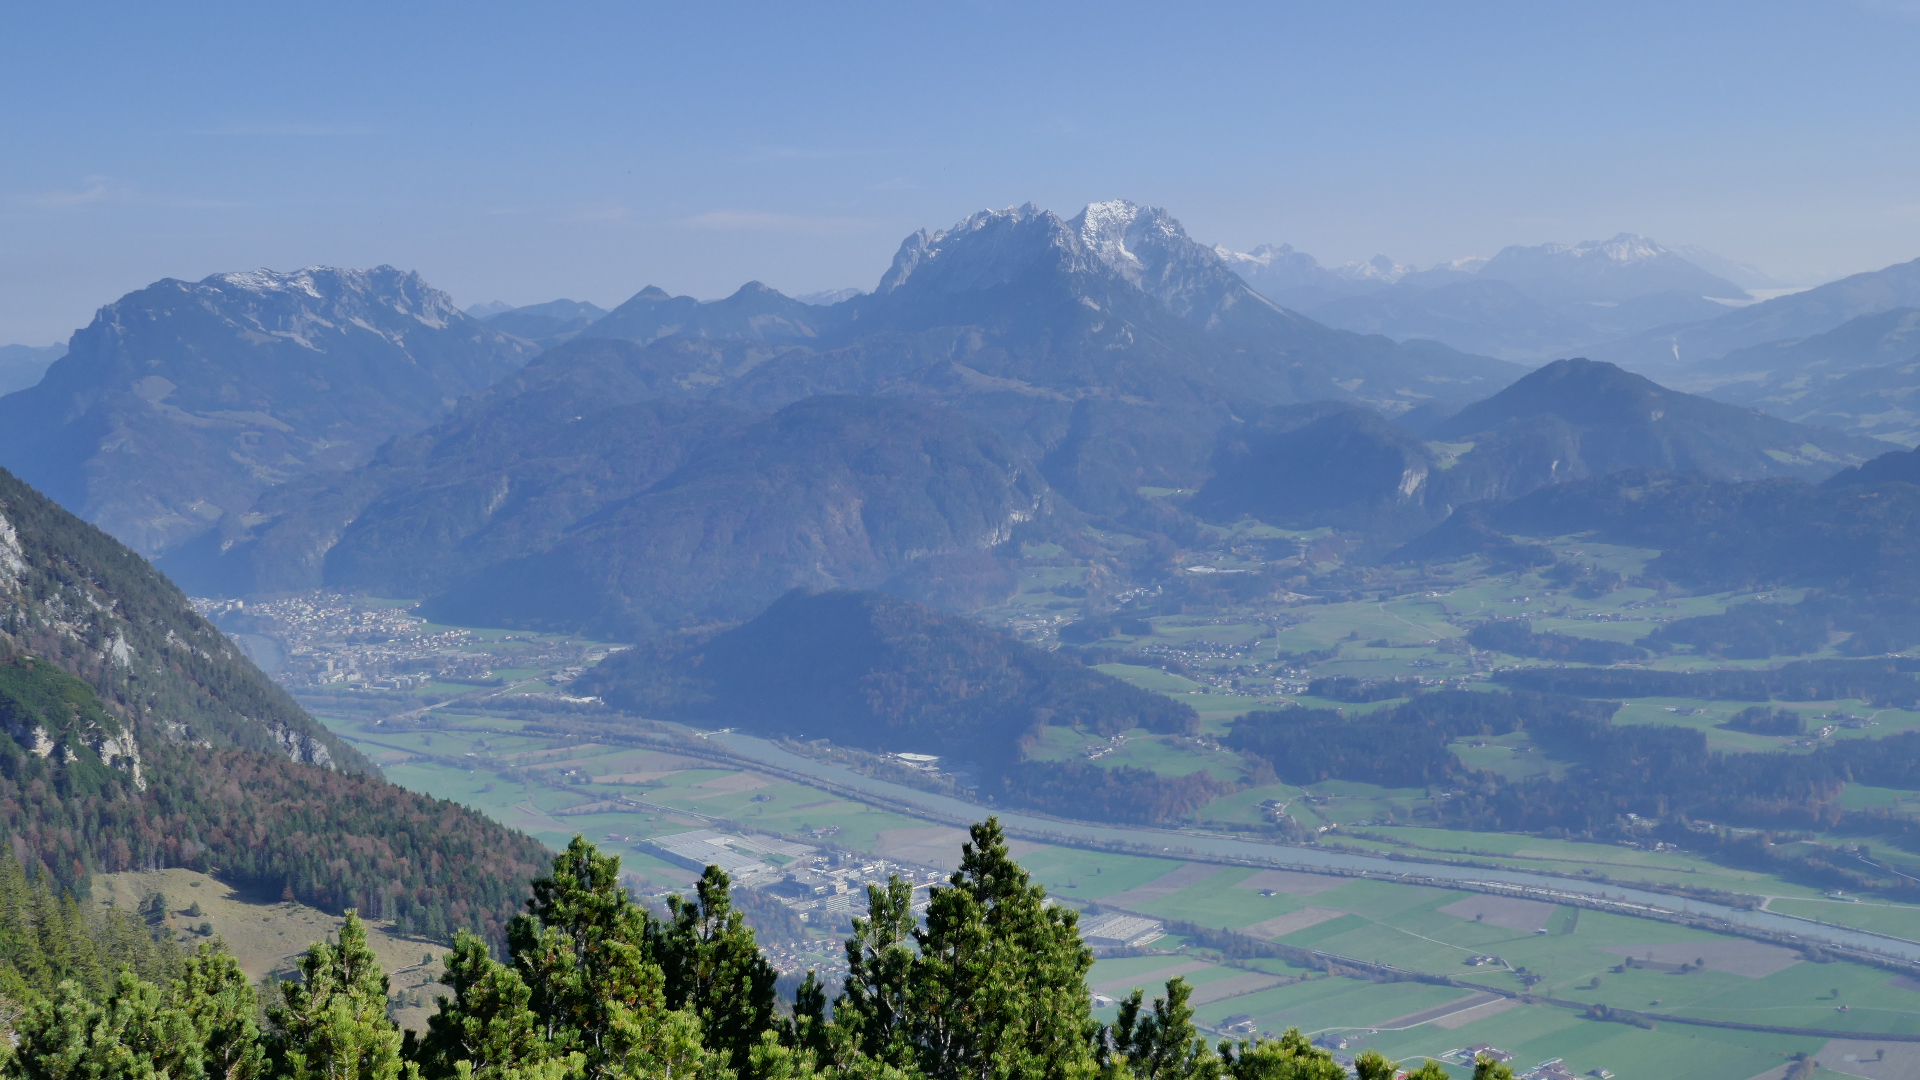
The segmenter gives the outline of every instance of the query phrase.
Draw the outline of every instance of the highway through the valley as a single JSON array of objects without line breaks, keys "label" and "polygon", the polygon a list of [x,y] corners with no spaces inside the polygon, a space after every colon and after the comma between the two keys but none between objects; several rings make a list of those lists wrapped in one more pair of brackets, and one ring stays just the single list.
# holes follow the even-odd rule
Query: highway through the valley
[{"label": "highway through the valley", "polygon": [[866,776],[847,767],[792,753],[767,740],[724,730],[702,736],[730,756],[940,821],[963,824],[996,815],[1010,834],[1044,842],[1160,856],[1395,879],[1414,878],[1437,884],[1453,883],[1480,891],[1507,891],[1534,898],[1587,905],[1598,903],[1626,914],[1641,912],[1657,917],[1687,915],[1771,935],[1882,955],[1920,964],[1920,943],[1761,910],[1753,911],[1646,890],[1530,872],[1384,858],[1198,832],[1086,823],[995,808]]}]

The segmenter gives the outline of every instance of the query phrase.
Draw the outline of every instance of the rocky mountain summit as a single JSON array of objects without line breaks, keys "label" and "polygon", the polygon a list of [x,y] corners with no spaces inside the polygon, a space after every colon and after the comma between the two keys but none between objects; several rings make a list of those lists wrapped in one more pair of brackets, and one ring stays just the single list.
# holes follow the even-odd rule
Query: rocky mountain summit
[{"label": "rocky mountain summit", "polygon": [[0,464],[146,554],[164,551],[210,529],[226,515],[244,516],[262,491],[306,472],[356,466],[391,436],[420,429],[446,413],[454,400],[483,388],[523,363],[535,347],[479,323],[414,274],[386,267],[358,271],[316,267],[289,273],[262,270],[211,276],[198,282],[164,280],[103,307],[36,386],[0,398]]}]

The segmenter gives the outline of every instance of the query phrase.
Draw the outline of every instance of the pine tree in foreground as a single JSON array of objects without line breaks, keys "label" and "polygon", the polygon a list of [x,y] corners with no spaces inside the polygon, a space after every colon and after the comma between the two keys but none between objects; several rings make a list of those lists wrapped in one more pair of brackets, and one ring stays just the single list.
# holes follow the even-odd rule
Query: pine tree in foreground
[{"label": "pine tree in foreground", "polygon": [[[924,922],[913,916],[911,885],[897,878],[868,890],[868,908],[846,945],[850,976],[836,1001],[810,972],[788,1017],[776,1014],[772,971],[731,898],[727,875],[710,866],[689,899],[674,902],[667,920],[656,919],[619,885],[619,860],[577,837],[532,886],[533,897],[509,928],[507,957],[497,960],[481,937],[463,932],[445,957],[447,996],[417,1042],[389,1018],[388,985],[358,915],[350,910],[335,942],[312,945],[260,1031],[254,994],[233,958],[211,944],[165,961],[102,932],[0,871],[0,951],[32,962],[32,972],[6,984],[23,1001],[12,1051],[0,1038],[0,1080],[1209,1080],[1344,1080],[1345,1070],[1292,1029],[1280,1040],[1224,1040],[1210,1047],[1195,1026],[1190,987],[1174,978],[1151,1004],[1136,990],[1110,1027],[1094,1021],[1085,980],[1093,961],[1077,932],[1077,913],[1052,903],[1010,856],[997,820],[974,825],[958,871],[931,892]],[[68,977],[48,986],[54,973],[95,974],[102,956],[120,959],[119,974],[105,984]],[[1363,1080],[1393,1076],[1394,1064],[1370,1051],[1356,1062]],[[1511,1078],[1505,1067],[1483,1061],[1475,1080]],[[1446,1071],[1428,1061],[1414,1080],[1442,1080]],[[145,969],[172,973],[165,982],[144,977]]]}]

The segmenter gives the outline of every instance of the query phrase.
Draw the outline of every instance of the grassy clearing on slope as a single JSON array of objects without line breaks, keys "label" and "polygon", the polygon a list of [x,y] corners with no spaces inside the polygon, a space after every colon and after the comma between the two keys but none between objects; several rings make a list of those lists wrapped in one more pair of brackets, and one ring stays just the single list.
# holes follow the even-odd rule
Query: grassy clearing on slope
[{"label": "grassy clearing on slope", "polygon": [[[271,975],[281,979],[293,974],[295,960],[316,942],[332,939],[344,919],[298,903],[243,893],[208,875],[178,868],[149,872],[132,872],[98,875],[92,881],[93,903],[135,911],[156,891],[166,898],[168,913],[163,924],[181,940],[221,940],[256,984]],[[395,934],[388,923],[368,920],[368,942],[392,980],[390,998],[396,1006],[393,1015],[404,1027],[423,1032],[435,995],[451,992],[439,981],[445,945],[424,939]],[[197,933],[202,923],[211,927],[211,937]],[[197,905],[199,915],[188,914]]]}]

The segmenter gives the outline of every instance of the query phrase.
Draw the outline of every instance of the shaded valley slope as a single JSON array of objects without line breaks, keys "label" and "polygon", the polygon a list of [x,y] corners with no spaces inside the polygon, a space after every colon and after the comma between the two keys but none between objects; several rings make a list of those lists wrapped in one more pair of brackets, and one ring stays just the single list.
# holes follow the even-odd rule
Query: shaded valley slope
[{"label": "shaded valley slope", "polygon": [[413,932],[443,937],[463,925],[500,937],[540,846],[451,803],[410,793],[379,778],[362,757],[322,728],[189,605],[184,595],[137,554],[0,469],[0,808],[0,828],[18,859],[55,882],[83,892],[92,874],[172,865],[202,870],[272,894],[290,888],[299,899],[337,911],[351,906]]}]

